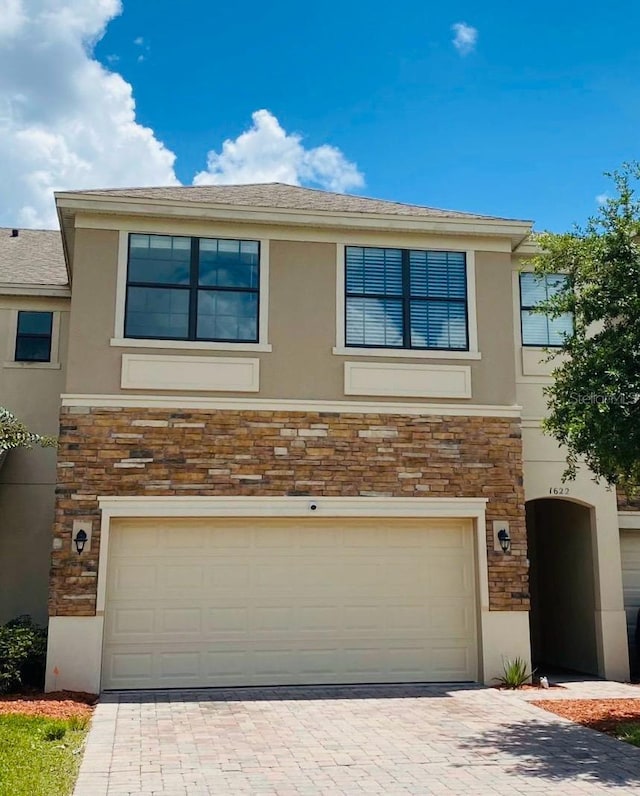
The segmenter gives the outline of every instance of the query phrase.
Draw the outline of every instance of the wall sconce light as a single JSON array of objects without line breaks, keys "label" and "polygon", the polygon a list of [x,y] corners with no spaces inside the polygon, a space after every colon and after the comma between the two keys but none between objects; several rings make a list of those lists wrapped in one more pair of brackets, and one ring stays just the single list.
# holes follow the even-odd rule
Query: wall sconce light
[{"label": "wall sconce light", "polygon": [[74,539],[74,543],[78,554],[82,554],[88,539],[88,535],[84,529],[80,529],[77,533]]},{"label": "wall sconce light", "polygon": [[498,532],[497,537],[501,548],[504,554],[510,553],[511,547],[511,538],[507,529],[501,528]]}]

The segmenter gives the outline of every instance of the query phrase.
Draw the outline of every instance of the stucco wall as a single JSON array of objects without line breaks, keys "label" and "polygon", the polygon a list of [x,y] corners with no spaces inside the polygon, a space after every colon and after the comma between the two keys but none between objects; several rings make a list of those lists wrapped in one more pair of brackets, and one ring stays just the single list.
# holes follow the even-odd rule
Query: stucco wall
[{"label": "stucco wall", "polygon": [[[38,622],[45,622],[47,615],[47,589],[56,477],[56,452],[37,448],[10,451],[0,469],[0,623],[25,613],[31,614]],[[40,297],[0,296],[0,405],[10,410],[34,432],[57,436],[60,400],[65,378],[68,326],[68,300]],[[58,359],[60,368],[13,364],[16,314],[18,310],[54,311],[59,313],[60,326]]]},{"label": "stucco wall", "polygon": [[[336,343],[336,317],[337,243],[325,241],[278,239],[279,230],[269,230],[269,340],[272,352],[215,351],[215,356],[260,358],[260,397],[277,398],[345,400],[343,368],[345,360],[358,360],[358,354],[336,355],[332,350]],[[122,353],[144,353],[209,357],[211,352],[199,350],[144,348],[129,349],[109,345],[114,334],[119,233],[113,230],[77,229],[75,239],[74,284],[69,374],[66,389],[68,393],[120,394]],[[509,309],[511,305],[511,255],[503,251],[475,251],[478,340],[482,359],[462,361],[471,367],[472,394],[469,403],[508,405],[515,403],[513,322]],[[374,245],[440,246],[444,243],[463,250],[469,244],[463,239],[444,240],[421,236],[418,240],[376,235]],[[229,229],[227,224],[224,235],[250,236],[251,231],[239,226]],[[437,365],[460,364],[461,360],[450,360],[445,357],[433,360]],[[211,225],[206,234],[218,235],[218,227]],[[366,357],[367,362],[398,360]],[[172,225],[167,221],[167,234]],[[405,363],[415,360],[402,358]]]}]

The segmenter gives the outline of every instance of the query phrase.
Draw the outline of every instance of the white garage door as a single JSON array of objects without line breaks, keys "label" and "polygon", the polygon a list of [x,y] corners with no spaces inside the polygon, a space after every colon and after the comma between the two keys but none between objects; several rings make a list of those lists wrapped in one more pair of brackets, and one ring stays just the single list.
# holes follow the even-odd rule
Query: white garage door
[{"label": "white garage door", "polygon": [[472,524],[466,520],[314,520],[129,520],[114,524],[110,535],[103,668],[103,688],[131,688],[330,683],[352,683],[477,680],[477,656],[474,551]]},{"label": "white garage door", "polygon": [[637,616],[640,605],[640,531],[621,531],[621,551],[624,597],[624,603],[626,614],[630,653],[632,669],[636,660],[635,653],[635,632]]}]

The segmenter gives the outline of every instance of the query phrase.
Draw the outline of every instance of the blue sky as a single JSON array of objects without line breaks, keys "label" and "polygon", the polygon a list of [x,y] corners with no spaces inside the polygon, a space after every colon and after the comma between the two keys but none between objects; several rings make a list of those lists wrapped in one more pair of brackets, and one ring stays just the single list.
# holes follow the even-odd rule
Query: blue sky
[{"label": "blue sky", "polygon": [[[343,189],[381,198],[535,220],[537,227],[559,231],[583,220],[597,208],[596,198],[608,189],[602,172],[637,156],[640,122],[640,50],[637,43],[640,7],[630,3],[539,3],[534,6],[505,2],[431,4],[406,0],[384,5],[356,0],[305,5],[288,1],[229,3],[153,0],[0,0],[0,7],[24,4],[23,15],[36,14],[35,7],[67,7],[68,13],[82,19],[78,28],[86,56],[84,63],[79,50],[67,69],[82,75],[65,94],[74,94],[77,84],[87,85],[74,109],[92,144],[77,152],[68,115],[49,124],[67,148],[46,184],[53,188],[162,183],[176,179],[190,185],[196,173],[207,170],[207,152],[221,153],[224,140],[234,141],[252,126],[252,113],[266,108],[285,132],[287,144],[296,133],[305,151],[329,146],[360,175],[363,180],[343,179]],[[120,128],[109,134],[111,151],[94,143],[106,126],[98,106],[106,91],[91,66],[94,58],[109,72],[121,76],[133,94],[135,109],[120,140]],[[139,147],[134,154],[127,149],[131,130],[141,138],[140,125],[150,128],[149,157]],[[25,221],[43,218],[37,200],[27,196],[15,210]],[[21,171],[12,165],[20,185],[37,183],[40,171],[28,161]],[[52,34],[50,23],[37,28],[17,28],[29,43]],[[15,92],[8,97],[20,130],[29,123]],[[116,118],[126,90],[116,83],[108,116]],[[455,23],[468,25],[467,47],[454,47]],[[310,180],[298,169],[298,182],[330,187],[330,180]],[[38,92],[39,73],[21,95]],[[266,136],[253,141],[254,148],[270,142]],[[223,182],[236,169],[212,178]],[[86,40],[101,37],[93,51]],[[0,77],[0,111],[4,85]],[[83,167],[71,165],[76,155]],[[0,35],[0,71],[3,43]]]},{"label": "blue sky", "polygon": [[[284,1],[231,4],[186,0],[178,6],[167,0],[125,0],[123,15],[112,22],[96,51],[99,58],[119,54],[118,68],[134,87],[139,121],[150,126],[178,156],[176,171],[182,181],[204,166],[203,153],[214,144],[243,132],[254,109],[269,108],[287,131],[299,131],[309,147],[329,142],[355,161],[365,177],[364,194],[405,201],[535,219],[538,226],[561,230],[595,210],[595,197],[607,188],[601,173],[637,156],[640,121],[640,54],[637,35],[640,24],[640,6],[632,3],[538,3],[534,5],[507,2],[437,4],[404,0],[389,4],[327,0],[313,5]],[[464,56],[452,45],[452,24],[462,21],[478,30],[475,49]],[[145,39],[143,48],[133,43],[137,36]]]}]

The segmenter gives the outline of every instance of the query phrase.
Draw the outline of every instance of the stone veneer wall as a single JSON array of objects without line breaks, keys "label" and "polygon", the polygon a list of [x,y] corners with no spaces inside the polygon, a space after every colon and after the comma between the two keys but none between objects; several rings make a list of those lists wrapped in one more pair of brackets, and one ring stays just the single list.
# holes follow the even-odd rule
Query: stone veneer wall
[{"label": "stone veneer wall", "polygon": [[630,498],[625,494],[624,490],[617,489],[616,492],[618,511],[640,511],[640,495],[635,495]]},{"label": "stone veneer wall", "polygon": [[[490,607],[495,610],[528,610],[528,574],[522,470],[522,446],[519,420],[506,418],[422,416],[274,411],[183,411],[129,408],[62,408],[58,462],[58,480],[50,591],[50,615],[87,616],[95,614],[100,524],[98,496],[143,496],[182,495],[230,496],[305,495],[321,496],[488,497],[487,508],[487,543]],[[92,547],[81,559],[71,548],[72,526],[75,519],[92,521]],[[494,519],[509,520],[513,543],[511,556],[494,551],[492,525]]]}]

